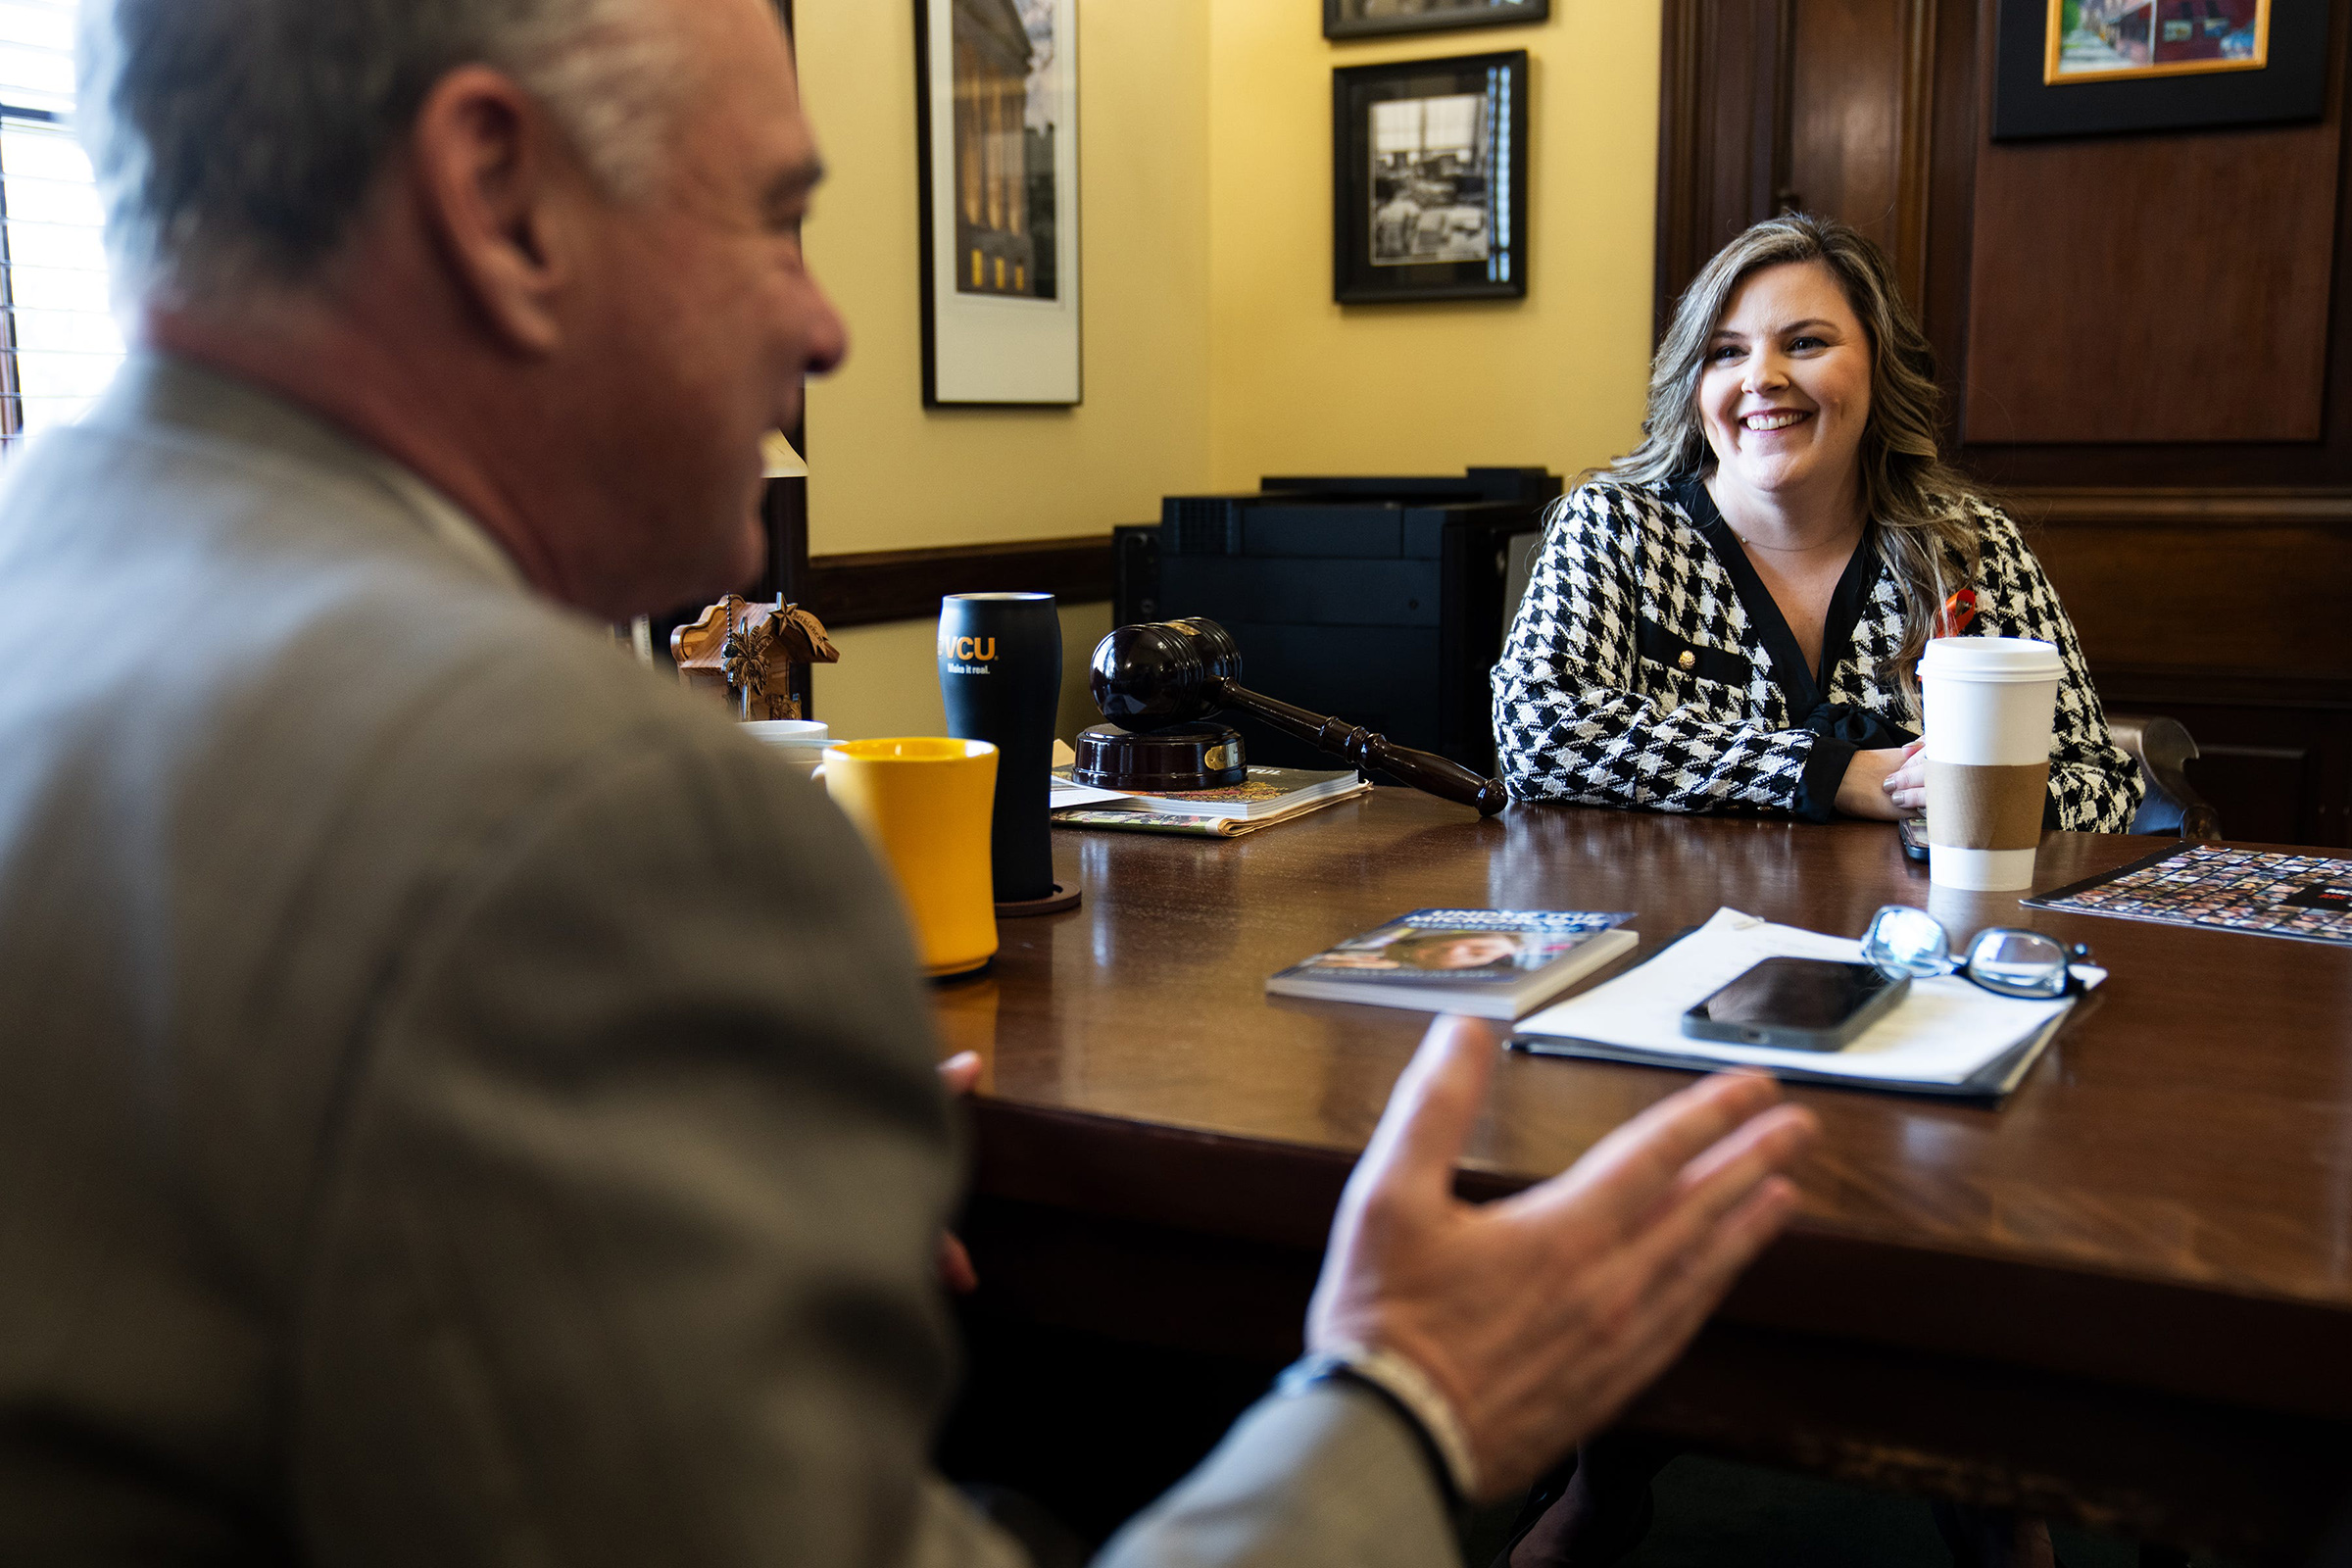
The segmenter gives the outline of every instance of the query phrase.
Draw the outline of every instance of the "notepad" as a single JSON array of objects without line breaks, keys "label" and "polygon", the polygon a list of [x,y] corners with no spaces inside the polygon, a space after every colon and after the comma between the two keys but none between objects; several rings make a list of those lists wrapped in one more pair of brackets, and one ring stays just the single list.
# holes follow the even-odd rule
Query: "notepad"
[{"label": "notepad", "polygon": [[[1787,1080],[1838,1083],[1895,1092],[1979,1098],[2005,1096],[2022,1079],[2061,1027],[2075,1000],[2030,1001],[1999,996],[1956,975],[1915,980],[1902,1003],[1839,1053],[1814,1053],[1692,1039],[1681,1034],[1681,1014],[1764,957],[1788,956],[1859,962],[1859,941],[1775,924],[1727,908],[1633,969],[1522,1021],[1510,1044],[1529,1053],[1701,1070],[1742,1065],[1762,1067]],[[2105,972],[2078,965],[2075,972],[2095,986]]]}]

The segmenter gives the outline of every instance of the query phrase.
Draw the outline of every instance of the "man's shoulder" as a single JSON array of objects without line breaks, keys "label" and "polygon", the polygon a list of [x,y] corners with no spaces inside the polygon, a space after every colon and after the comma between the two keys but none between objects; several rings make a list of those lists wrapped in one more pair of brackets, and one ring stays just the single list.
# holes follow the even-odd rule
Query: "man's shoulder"
[{"label": "man's shoulder", "polygon": [[[156,642],[151,679],[194,684],[273,682],[333,687],[319,697],[395,702],[393,687],[460,681],[578,684],[620,689],[642,676],[610,651],[603,631],[454,547],[419,507],[368,468],[318,462],[311,455],[170,425],[62,430],[24,460],[0,500],[0,595],[39,593],[69,622],[79,606]],[[81,663],[103,662],[96,638]]]},{"label": "man's shoulder", "polygon": [[220,831],[251,835],[255,860],[298,865],[337,841],[488,843],[561,794],[598,776],[643,778],[630,764],[651,755],[668,759],[668,776],[743,775],[760,788],[790,789],[710,706],[637,664],[603,626],[519,589],[463,558],[380,476],[299,450],[177,425],[133,421],[64,432],[26,460],[0,502],[0,649],[20,671],[22,704],[0,699],[0,729],[80,775],[122,768],[117,787],[174,804],[174,816],[231,823]]}]

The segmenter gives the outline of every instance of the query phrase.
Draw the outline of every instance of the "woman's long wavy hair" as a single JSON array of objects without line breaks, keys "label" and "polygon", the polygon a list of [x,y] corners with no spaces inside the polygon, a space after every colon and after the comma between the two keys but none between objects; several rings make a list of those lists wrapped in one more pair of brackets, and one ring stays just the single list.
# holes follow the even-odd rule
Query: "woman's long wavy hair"
[{"label": "woman's long wavy hair", "polygon": [[1656,485],[1710,472],[1715,465],[1698,410],[1698,389],[1710,341],[1739,285],[1759,270],[1788,263],[1820,262],[1829,268],[1868,335],[1872,353],[1871,405],[1858,451],[1863,501],[1904,601],[1901,645],[1878,677],[1893,681],[1916,715],[1918,696],[1914,670],[1949,592],[1973,580],[1979,565],[1979,530],[1971,506],[1977,489],[1942,460],[1937,439],[1940,406],[1933,349],[1902,298],[1886,255],[1872,242],[1842,222],[1806,214],[1788,214],[1758,222],[1718,252],[1684,293],[1651,367],[1643,444],[1597,475]]}]

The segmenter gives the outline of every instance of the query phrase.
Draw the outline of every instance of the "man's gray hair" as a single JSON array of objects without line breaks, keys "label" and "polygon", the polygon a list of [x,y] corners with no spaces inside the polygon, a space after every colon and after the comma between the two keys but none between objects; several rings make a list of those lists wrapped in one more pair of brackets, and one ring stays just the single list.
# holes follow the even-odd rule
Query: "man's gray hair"
[{"label": "man's gray hair", "polygon": [[79,54],[80,128],[96,172],[119,286],[140,296],[160,287],[191,300],[257,286],[300,285],[335,252],[407,137],[430,88],[453,69],[475,62],[504,71],[544,104],[605,190],[622,200],[642,195],[663,168],[671,107],[683,93],[675,43],[662,26],[657,0],[84,0]]}]

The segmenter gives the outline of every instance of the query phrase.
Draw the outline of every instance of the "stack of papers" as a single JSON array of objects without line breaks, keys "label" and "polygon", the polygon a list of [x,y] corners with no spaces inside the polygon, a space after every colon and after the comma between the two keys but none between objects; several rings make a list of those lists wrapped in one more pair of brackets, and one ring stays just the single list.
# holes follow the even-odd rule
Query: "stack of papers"
[{"label": "stack of papers", "polygon": [[[2063,1022],[2074,999],[2039,1002],[2001,997],[1956,975],[1914,980],[1903,1002],[1839,1053],[1819,1053],[1691,1039],[1681,1032],[1682,1014],[1765,957],[1793,956],[1859,962],[1859,942],[1775,924],[1728,908],[1634,969],[1524,1020],[1510,1043],[1525,1052],[1699,1070],[1735,1065],[1760,1066],[1787,1080],[1841,1083],[1899,1092],[1983,1098],[2003,1096],[2023,1078]],[[2105,972],[2077,964],[2075,973],[2095,986]]]}]

